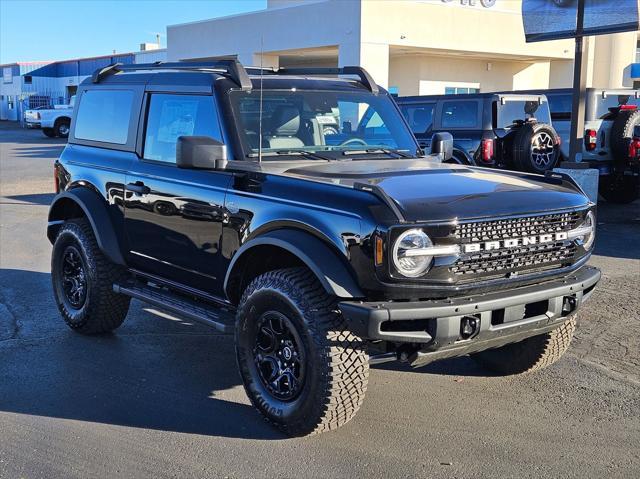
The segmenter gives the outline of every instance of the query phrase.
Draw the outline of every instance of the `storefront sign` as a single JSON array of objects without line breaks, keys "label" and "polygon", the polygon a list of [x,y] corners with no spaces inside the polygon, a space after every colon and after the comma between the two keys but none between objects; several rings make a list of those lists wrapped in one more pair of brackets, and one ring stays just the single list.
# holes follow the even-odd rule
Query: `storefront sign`
[{"label": "storefront sign", "polygon": [[493,7],[496,3],[497,0],[442,0],[443,3],[447,3],[458,2],[462,5],[475,6],[479,4],[484,7],[487,8]]}]

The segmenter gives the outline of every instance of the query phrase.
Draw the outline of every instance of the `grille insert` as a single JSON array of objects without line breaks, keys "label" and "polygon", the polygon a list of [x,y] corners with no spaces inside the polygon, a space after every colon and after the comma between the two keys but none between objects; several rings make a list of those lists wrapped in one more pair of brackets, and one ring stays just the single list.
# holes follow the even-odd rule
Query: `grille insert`
[{"label": "grille insert", "polygon": [[[531,245],[470,253],[462,256],[450,267],[450,271],[462,282],[479,277],[504,277],[508,274],[515,271],[529,272],[560,268],[573,262],[577,247],[573,241],[556,241],[558,242]],[[506,239],[536,236],[569,230],[577,226],[581,218],[581,212],[569,212],[556,214],[462,224],[457,227],[454,236],[460,244],[493,241],[502,241]]]}]

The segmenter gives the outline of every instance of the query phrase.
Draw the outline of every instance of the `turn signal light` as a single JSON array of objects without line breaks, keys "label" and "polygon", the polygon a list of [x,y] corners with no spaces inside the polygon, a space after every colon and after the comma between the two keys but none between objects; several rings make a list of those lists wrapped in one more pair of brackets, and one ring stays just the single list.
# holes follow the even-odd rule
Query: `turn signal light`
[{"label": "turn signal light", "polygon": [[377,236],[375,238],[375,262],[376,266],[379,266],[383,264],[383,241],[381,237]]},{"label": "turn signal light", "polygon": [[482,142],[482,160],[487,163],[493,162],[494,150],[494,139],[483,139]]},{"label": "turn signal light", "polygon": [[590,129],[586,131],[585,138],[585,147],[587,151],[592,151],[596,149],[597,145],[597,131],[592,129]]}]

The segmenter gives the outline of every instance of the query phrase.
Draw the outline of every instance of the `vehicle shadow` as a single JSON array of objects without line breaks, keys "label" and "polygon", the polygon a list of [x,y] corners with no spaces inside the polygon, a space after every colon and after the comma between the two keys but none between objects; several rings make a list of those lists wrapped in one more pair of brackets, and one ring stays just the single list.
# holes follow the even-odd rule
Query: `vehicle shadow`
[{"label": "vehicle shadow", "polygon": [[444,376],[477,377],[498,377],[498,375],[489,370],[485,369],[468,356],[441,360],[421,367],[415,368],[406,363],[394,362],[384,363],[373,367],[376,369],[408,373],[429,374]]},{"label": "vehicle shadow", "polygon": [[40,193],[38,194],[28,194],[18,195],[4,196],[5,199],[11,202],[27,203],[35,205],[50,205],[55,195],[54,193]]},{"label": "vehicle shadow", "polygon": [[27,158],[48,159],[55,159],[59,157],[62,152],[64,148],[64,144],[58,144],[54,145],[43,146],[33,147],[19,147],[14,149],[14,156],[19,157]]},{"label": "vehicle shadow", "polygon": [[[19,322],[17,336],[0,342],[0,411],[123,426],[202,435],[271,440],[286,439],[283,435],[265,423],[257,411],[248,403],[237,371],[233,341],[230,336],[220,335],[203,326],[172,318],[166,319],[134,302],[125,323],[112,334],[96,336],[82,336],[71,331],[62,321],[51,297],[49,274],[5,269],[0,271],[0,293],[9,291],[14,284],[14,293],[32,291],[29,301],[15,300],[5,306]],[[0,301],[6,300],[13,295],[2,294]]]}]

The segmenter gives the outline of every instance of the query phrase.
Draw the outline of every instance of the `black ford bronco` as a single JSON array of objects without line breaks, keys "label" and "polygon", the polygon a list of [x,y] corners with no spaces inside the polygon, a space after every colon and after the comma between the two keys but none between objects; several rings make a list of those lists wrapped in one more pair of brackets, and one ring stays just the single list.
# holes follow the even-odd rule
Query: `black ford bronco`
[{"label": "black ford bronco", "polygon": [[429,149],[433,133],[445,131],[454,136],[454,153],[450,162],[462,164],[537,173],[543,174],[557,166],[560,155],[560,137],[552,126],[548,101],[544,94],[477,93],[461,95],[443,95],[400,97],[396,99],[421,147]]},{"label": "black ford bronco", "polygon": [[[57,194],[49,211],[47,236],[53,244],[52,281],[56,304],[69,327],[82,334],[108,333],[123,324],[131,297],[235,335],[237,361],[247,394],[257,409],[272,423],[291,436],[333,430],[351,419],[363,403],[371,363],[397,359],[418,366],[438,359],[469,354],[487,367],[505,374],[528,372],[555,362],[568,348],[576,324],[575,313],[599,281],[600,271],[587,265],[595,239],[595,208],[575,183],[565,176],[498,172],[441,162],[451,157],[451,137],[440,133],[425,157],[392,98],[362,68],[318,69],[246,69],[233,58],[201,63],[186,62],[144,65],[113,65],[97,72],[80,86],[68,144],[54,167]],[[318,117],[335,117],[335,131],[325,130]]]}]

